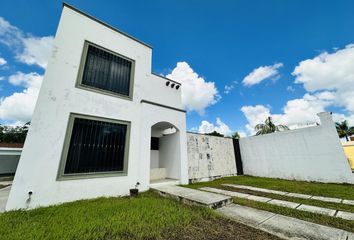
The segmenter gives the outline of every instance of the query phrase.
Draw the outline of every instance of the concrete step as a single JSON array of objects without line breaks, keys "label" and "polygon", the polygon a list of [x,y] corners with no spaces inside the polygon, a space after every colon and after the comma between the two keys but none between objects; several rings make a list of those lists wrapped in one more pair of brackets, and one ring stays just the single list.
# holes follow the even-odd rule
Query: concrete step
[{"label": "concrete step", "polygon": [[313,223],[269,212],[235,204],[230,204],[226,206],[215,210],[222,215],[228,217],[246,225],[265,231],[284,239],[301,240],[309,239],[314,240],[343,240],[354,239],[354,234],[340,229],[334,228]]},{"label": "concrete step", "polygon": [[169,185],[162,185],[158,186],[151,186],[150,189],[156,192],[165,197],[175,198],[176,199],[188,204],[195,204],[205,206],[209,208],[216,209],[224,206],[232,202],[232,197],[219,194],[213,193],[192,189],[177,186]]}]

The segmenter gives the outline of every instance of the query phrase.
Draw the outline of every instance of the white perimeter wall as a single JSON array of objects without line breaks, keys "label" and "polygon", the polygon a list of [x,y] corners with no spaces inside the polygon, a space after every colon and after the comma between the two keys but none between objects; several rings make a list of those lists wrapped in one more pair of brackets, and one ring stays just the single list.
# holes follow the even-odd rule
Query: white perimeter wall
[{"label": "white perimeter wall", "polygon": [[204,135],[192,133],[187,133],[187,143],[188,165],[188,171],[190,182],[204,181],[208,181],[218,177],[229,176],[233,176],[237,174],[232,138],[227,138]]},{"label": "white perimeter wall", "polygon": [[244,174],[249,175],[275,178],[292,179],[311,181],[345,183],[354,183],[354,176],[351,171],[336,131],[335,126],[330,113],[318,113],[322,124],[318,126],[300,129],[250,137],[240,139],[240,145]]}]

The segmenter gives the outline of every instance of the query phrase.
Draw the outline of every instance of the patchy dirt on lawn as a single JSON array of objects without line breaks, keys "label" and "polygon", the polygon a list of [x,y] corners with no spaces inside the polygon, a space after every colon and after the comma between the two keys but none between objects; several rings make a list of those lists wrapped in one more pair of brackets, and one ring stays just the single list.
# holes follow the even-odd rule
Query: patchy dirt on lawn
[{"label": "patchy dirt on lawn", "polygon": [[182,229],[169,229],[164,231],[163,235],[164,239],[175,240],[240,240],[280,240],[280,238],[270,234],[247,226],[231,220],[225,219],[220,217],[220,218],[205,219],[193,222],[189,226]]}]

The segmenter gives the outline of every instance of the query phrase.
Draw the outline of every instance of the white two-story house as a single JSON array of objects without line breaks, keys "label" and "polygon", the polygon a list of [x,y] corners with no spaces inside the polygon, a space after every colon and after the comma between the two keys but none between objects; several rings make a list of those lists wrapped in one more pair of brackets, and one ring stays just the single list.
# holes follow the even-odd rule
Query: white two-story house
[{"label": "white two-story house", "polygon": [[62,13],[56,34],[52,54],[49,60],[31,123],[31,127],[26,140],[7,204],[6,209],[31,208],[65,202],[102,196],[115,196],[128,195],[130,190],[139,181],[139,191],[148,191],[150,184],[168,179],[184,184],[188,183],[188,173],[186,145],[186,127],[185,112],[181,106],[181,84],[151,72],[152,47],[68,5],[64,4]]}]

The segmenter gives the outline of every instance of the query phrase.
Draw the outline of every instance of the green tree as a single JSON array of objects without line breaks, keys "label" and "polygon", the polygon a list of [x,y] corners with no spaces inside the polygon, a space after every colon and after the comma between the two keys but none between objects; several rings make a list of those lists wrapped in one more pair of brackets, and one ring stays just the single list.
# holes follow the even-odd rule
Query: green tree
[{"label": "green tree", "polygon": [[224,135],[214,130],[214,131],[210,133],[206,133],[206,135],[214,136],[223,137],[224,137]]},{"label": "green tree", "polygon": [[264,123],[258,124],[255,126],[256,134],[257,135],[261,135],[275,132],[280,131],[290,130],[289,129],[287,126],[283,125],[275,125],[273,122],[271,117],[268,117],[265,121]]},{"label": "green tree", "polygon": [[24,142],[26,138],[30,122],[27,122],[25,125],[21,126],[12,127],[6,126],[0,126],[0,142],[9,143],[24,143]]},{"label": "green tree", "polygon": [[234,139],[239,139],[240,137],[239,133],[237,132],[234,133],[234,135],[233,133],[231,137]]},{"label": "green tree", "polygon": [[349,126],[347,121],[346,120],[341,122],[336,122],[335,124],[337,132],[340,138],[341,138],[345,137],[348,142],[349,140],[349,136],[353,135],[354,133],[354,128],[352,125],[351,127]]}]

